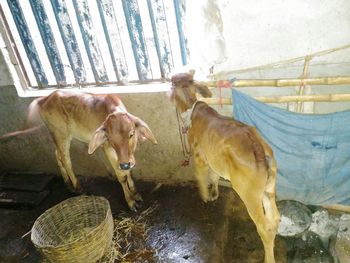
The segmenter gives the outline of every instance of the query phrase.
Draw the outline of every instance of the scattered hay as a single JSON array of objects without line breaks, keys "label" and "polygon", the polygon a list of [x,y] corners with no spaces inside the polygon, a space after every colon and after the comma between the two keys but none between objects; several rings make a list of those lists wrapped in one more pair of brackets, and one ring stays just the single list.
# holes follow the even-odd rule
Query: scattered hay
[{"label": "scattered hay", "polygon": [[158,208],[158,204],[153,204],[147,209],[138,215],[131,217],[125,214],[122,214],[115,219],[114,220],[113,249],[112,247],[111,253],[100,260],[99,263],[114,263],[118,262],[123,263],[130,263],[143,262],[141,263],[154,262],[155,250],[147,248],[148,233],[150,229],[148,225],[147,218]]}]

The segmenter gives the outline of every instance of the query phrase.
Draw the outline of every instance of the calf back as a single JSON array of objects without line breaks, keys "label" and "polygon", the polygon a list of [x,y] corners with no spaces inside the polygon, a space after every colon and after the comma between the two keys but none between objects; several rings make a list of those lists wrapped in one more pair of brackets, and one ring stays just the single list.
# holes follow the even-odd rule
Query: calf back
[{"label": "calf back", "polygon": [[68,133],[75,138],[88,143],[89,141],[96,130],[105,120],[108,115],[116,110],[126,112],[125,107],[119,98],[115,95],[100,95],[85,93],[79,93],[67,91],[57,91],[46,97],[39,99],[38,103],[40,115],[47,126],[63,132]]},{"label": "calf back", "polygon": [[198,148],[205,153],[207,159],[212,167],[216,167],[220,169],[220,174],[224,174],[231,173],[230,169],[249,168],[256,172],[259,170],[267,171],[266,153],[264,147],[268,153],[272,152],[269,146],[263,144],[262,138],[257,136],[256,129],[233,119],[219,115],[216,111],[204,103],[198,103],[192,115],[192,126],[189,132],[189,139],[194,148]]}]

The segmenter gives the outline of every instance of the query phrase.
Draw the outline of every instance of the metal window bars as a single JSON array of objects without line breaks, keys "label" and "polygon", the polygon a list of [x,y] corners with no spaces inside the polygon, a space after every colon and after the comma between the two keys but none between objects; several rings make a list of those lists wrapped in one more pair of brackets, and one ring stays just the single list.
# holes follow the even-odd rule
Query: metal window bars
[{"label": "metal window bars", "polygon": [[186,40],[183,29],[183,23],[185,8],[184,0],[20,0],[0,0],[0,29],[10,52],[12,52],[12,62],[17,65],[17,72],[21,74],[20,79],[28,87],[34,89],[51,88],[60,88],[76,86],[126,85],[164,81],[174,67],[185,65],[187,60]]}]

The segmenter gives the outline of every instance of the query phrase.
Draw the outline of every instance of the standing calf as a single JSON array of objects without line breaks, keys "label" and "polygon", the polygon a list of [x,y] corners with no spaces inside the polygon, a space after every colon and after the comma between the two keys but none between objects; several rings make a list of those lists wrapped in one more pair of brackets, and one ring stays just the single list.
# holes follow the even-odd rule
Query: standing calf
[{"label": "standing calf", "polygon": [[206,86],[200,85],[193,80],[193,75],[184,73],[172,76],[172,87],[169,94],[171,100],[181,114],[188,131],[188,137],[194,159],[196,170],[196,175],[201,197],[204,202],[216,200],[218,196],[218,182],[220,176],[231,181],[232,188],[236,191],[244,203],[251,218],[255,224],[264,246],[265,256],[265,262],[274,263],[274,241],[277,231],[280,217],[275,200],[276,164],[271,148],[266,144],[255,128],[249,126],[230,118],[222,116],[204,102],[198,101],[196,97],[196,91],[204,97],[210,97],[211,93]]},{"label": "standing calf", "polygon": [[[56,147],[56,158],[65,182],[69,187],[76,191],[80,191],[81,187],[73,171],[69,152],[71,140],[74,138],[84,142],[89,143],[88,153],[92,154],[99,146],[103,145],[103,149],[123,189],[126,201],[131,210],[135,210],[142,199],[140,195],[137,191],[130,173],[130,169],[135,165],[134,151],[135,152],[138,140],[143,140],[147,139],[156,144],[158,143],[147,124],[139,118],[128,113],[121,100],[115,95],[99,95],[66,91],[55,91],[51,95],[34,100],[29,107],[27,122],[39,115],[51,134]],[[11,137],[36,129],[32,127],[25,130],[9,133],[0,137],[2,139]]]}]

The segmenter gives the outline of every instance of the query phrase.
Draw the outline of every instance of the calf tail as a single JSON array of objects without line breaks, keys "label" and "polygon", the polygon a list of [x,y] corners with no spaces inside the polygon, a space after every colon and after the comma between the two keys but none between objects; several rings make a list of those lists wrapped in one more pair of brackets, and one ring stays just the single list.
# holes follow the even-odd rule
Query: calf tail
[{"label": "calf tail", "polygon": [[42,124],[39,111],[39,107],[38,103],[44,98],[38,98],[31,102],[28,108],[28,112],[26,120],[26,127],[30,127],[37,126],[37,125]]},{"label": "calf tail", "polygon": [[271,156],[266,156],[267,168],[268,177],[265,191],[268,193],[275,193],[276,181],[277,170],[276,161],[273,155]]},{"label": "calf tail", "polygon": [[259,169],[264,169],[264,170],[268,169],[268,163],[266,158],[267,154],[266,147],[261,139],[260,135],[258,134],[254,128],[248,130],[247,135],[251,142],[252,149],[252,153],[253,152],[256,164],[257,165]]},{"label": "calf tail", "polygon": [[273,231],[277,232],[278,225],[279,223],[280,217],[276,203],[276,188],[277,170],[277,166],[273,151],[270,146],[266,143],[262,137],[254,127],[253,131],[256,137],[260,143],[263,149],[264,153],[264,157],[265,167],[267,175],[267,179],[264,191],[262,203],[264,210],[265,214],[269,219],[271,223],[271,227],[273,228]]},{"label": "calf tail", "polygon": [[269,219],[270,223],[271,230],[276,234],[277,233],[280,220],[280,214],[277,207],[276,200],[276,184],[277,170],[276,161],[272,152],[272,155],[266,156],[266,161],[268,165],[268,169],[267,170],[268,176],[263,197],[263,206],[265,214]]},{"label": "calf tail", "polygon": [[23,129],[16,131],[4,134],[5,135],[0,136],[0,141],[4,141],[15,137],[32,133],[40,129],[43,125],[43,124],[40,117],[39,110],[39,106],[38,104],[41,99],[42,101],[42,98],[38,98],[31,102],[28,109],[28,113],[27,115],[26,122]]}]

